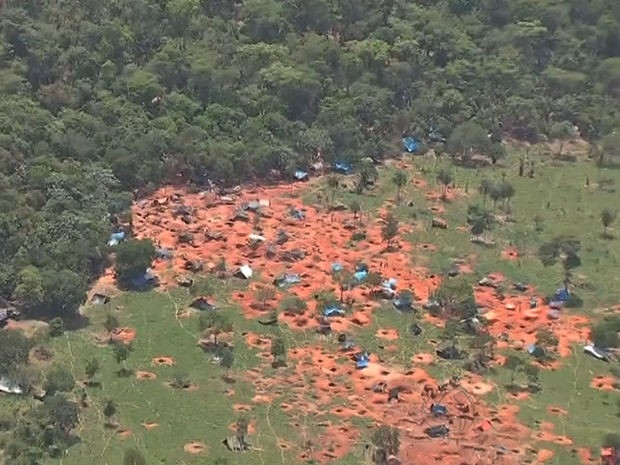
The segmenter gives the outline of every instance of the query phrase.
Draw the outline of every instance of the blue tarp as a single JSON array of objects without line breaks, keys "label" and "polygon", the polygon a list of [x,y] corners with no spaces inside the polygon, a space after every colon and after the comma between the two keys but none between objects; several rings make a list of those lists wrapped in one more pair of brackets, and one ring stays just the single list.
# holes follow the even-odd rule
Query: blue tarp
[{"label": "blue tarp", "polygon": [[369,272],[369,268],[367,264],[363,263],[358,263],[355,268],[357,272],[362,271]]},{"label": "blue tarp", "polygon": [[294,207],[289,210],[289,212],[290,216],[295,219],[299,220],[303,220],[305,217],[304,212]]},{"label": "blue tarp", "polygon": [[294,174],[295,179],[299,181],[300,181],[308,179],[308,173],[304,171],[300,170],[296,170]]},{"label": "blue tarp", "polygon": [[412,153],[416,152],[421,144],[421,143],[422,142],[415,138],[411,137],[406,137],[402,139],[402,142],[405,148],[408,153]]},{"label": "blue tarp", "polygon": [[324,309],[323,314],[326,317],[343,316],[345,315],[345,311],[339,305],[335,305],[333,304],[328,306]]},{"label": "blue tarp", "polygon": [[440,416],[447,416],[448,412],[447,408],[443,405],[439,404],[432,404],[430,409],[432,415],[437,417]]},{"label": "blue tarp", "polygon": [[121,231],[116,233],[111,234],[110,239],[108,243],[109,246],[114,246],[121,242],[125,239],[125,231]]},{"label": "blue tarp", "polygon": [[565,302],[569,300],[570,299],[570,295],[569,291],[565,288],[562,288],[557,290],[555,295],[554,297],[554,301]]},{"label": "blue tarp", "polygon": [[362,281],[367,278],[368,274],[368,272],[363,270],[362,271],[358,271],[354,273],[354,278],[358,281]]},{"label": "blue tarp", "polygon": [[347,175],[351,173],[352,169],[351,165],[348,163],[342,161],[334,162],[333,169],[335,172]]},{"label": "blue tarp", "polygon": [[337,262],[336,263],[332,263],[331,268],[332,272],[339,272],[343,270],[344,268],[342,264]]},{"label": "blue tarp", "polygon": [[274,284],[275,284],[279,287],[283,287],[301,282],[301,278],[299,274],[285,274],[285,275],[278,277],[274,280]]},{"label": "blue tarp", "polygon": [[361,352],[355,355],[356,364],[356,368],[360,369],[368,367],[369,363],[369,354],[366,352]]}]

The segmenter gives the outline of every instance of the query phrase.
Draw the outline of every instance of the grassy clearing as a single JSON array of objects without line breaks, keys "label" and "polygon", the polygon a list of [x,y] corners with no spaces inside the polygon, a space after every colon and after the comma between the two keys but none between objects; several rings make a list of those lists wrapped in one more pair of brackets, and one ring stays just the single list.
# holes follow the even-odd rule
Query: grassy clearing
[{"label": "grassy clearing", "polygon": [[[233,404],[248,404],[254,393],[253,386],[244,381],[243,372],[259,363],[256,353],[243,343],[241,332],[254,329],[254,323],[241,318],[234,306],[222,309],[235,322],[235,363],[232,373],[237,382],[229,386],[222,379],[222,369],[209,358],[196,344],[198,333],[197,318],[175,319],[175,306],[182,308],[191,300],[182,289],[168,295],[156,292],[125,295],[111,305],[122,305],[123,309],[118,314],[121,324],[137,328],[137,338],[127,364],[132,369],[149,371],[158,375],[156,380],[136,380],[134,376],[122,378],[114,374],[118,367],[111,349],[93,345],[92,328],[68,334],[53,341],[57,363],[69,365],[77,379],[82,379],[86,360],[96,356],[101,364],[102,389],[88,388],[91,406],[84,410],[79,434],[83,440],[63,460],[64,465],[91,463],[114,464],[121,463],[124,448],[134,445],[144,452],[149,463],[177,463],[192,464],[205,463],[205,456],[193,456],[183,451],[184,443],[197,440],[209,446],[209,458],[226,457],[231,464],[247,463],[243,456],[225,450],[220,440],[231,434],[228,426],[241,415],[233,411]],[[259,405],[245,415],[256,424],[257,433],[251,438],[252,444],[263,449],[254,459],[259,463],[294,463],[286,450],[281,452],[277,444],[279,437],[293,442],[297,440],[288,426],[288,419],[280,409]],[[118,405],[118,420],[121,426],[132,431],[134,435],[122,441],[115,437],[115,431],[105,428],[102,413],[103,406],[109,398]],[[177,391],[165,384],[179,371],[186,373],[198,388],[192,391]],[[107,312],[101,307],[93,307],[90,314],[93,327],[100,326]],[[151,359],[160,355],[174,357],[176,366],[151,366]],[[143,422],[157,422],[160,426],[147,432],[142,426]],[[234,389],[234,395],[228,396],[225,392],[227,388]]]}]

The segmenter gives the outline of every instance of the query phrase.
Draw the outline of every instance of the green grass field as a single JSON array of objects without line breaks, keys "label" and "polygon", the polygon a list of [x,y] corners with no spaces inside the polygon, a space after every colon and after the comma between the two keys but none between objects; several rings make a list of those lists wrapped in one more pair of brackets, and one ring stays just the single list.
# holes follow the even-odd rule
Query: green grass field
[{"label": "green grass field", "polygon": [[[229,425],[241,416],[233,410],[233,404],[250,404],[255,388],[244,377],[244,373],[262,363],[256,352],[245,345],[242,332],[250,331],[261,335],[280,330],[267,328],[244,318],[234,304],[227,303],[228,287],[222,287],[218,298],[234,325],[235,364],[232,373],[235,383],[224,383],[221,368],[197,346],[198,317],[175,318],[176,310],[185,308],[192,299],[184,289],[118,295],[108,306],[90,306],[84,311],[90,319],[89,327],[49,340],[56,354],[53,363],[68,367],[78,380],[84,379],[85,363],[94,356],[100,360],[102,388],[87,388],[90,406],[83,410],[78,432],[82,442],[72,447],[60,463],[67,465],[97,464],[112,465],[122,463],[123,449],[133,446],[144,452],[148,464],[210,464],[223,457],[230,464],[298,464],[292,449],[298,448],[304,439],[278,404],[287,400],[285,391],[271,406],[255,405],[246,415],[256,429],[250,440],[259,450],[246,455],[228,452],[220,442],[230,434]],[[411,184],[403,192],[403,204],[395,209],[401,221],[418,225],[407,240],[435,244],[437,252],[416,252],[411,261],[428,266],[432,272],[445,272],[456,258],[468,259],[479,275],[499,271],[511,279],[532,283],[547,295],[562,283],[561,267],[543,268],[535,254],[539,244],[558,235],[572,234],[582,241],[582,265],[575,270],[574,282],[585,306],[577,311],[595,315],[596,310],[620,302],[618,263],[620,252],[620,221],[609,229],[613,239],[603,239],[599,213],[605,208],[615,209],[619,206],[614,186],[620,184],[620,171],[600,170],[590,162],[569,163],[537,158],[535,179],[516,176],[519,153],[515,152],[499,166],[480,169],[452,168],[460,194],[453,202],[443,204],[426,200],[427,189],[437,189],[436,171],[448,163],[413,159],[412,176],[425,178],[427,188],[415,188]],[[572,437],[576,447],[598,448],[604,434],[620,430],[619,392],[602,393],[589,387],[592,377],[608,374],[609,366],[586,356],[576,348],[574,356],[557,371],[542,371],[543,391],[520,404],[523,423],[534,428],[540,420],[554,422],[557,433]],[[504,172],[517,191],[512,206],[516,222],[494,227],[488,234],[497,244],[486,248],[469,242],[469,234],[455,229],[466,225],[467,204],[482,202],[476,188],[484,177],[501,180]],[[379,346],[383,343],[374,336],[378,328],[406,328],[412,319],[387,307],[378,311],[372,324],[355,335],[357,342],[395,365],[407,367],[414,353],[433,351],[429,339],[439,339],[439,329],[425,325],[423,336],[401,335],[396,353],[386,354]],[[158,375],[156,380],[137,380],[135,376],[119,377],[116,373],[119,367],[110,348],[95,344],[94,333],[98,332],[108,312],[114,312],[122,325],[136,328],[137,338],[127,364],[131,369],[150,371]],[[361,202],[363,211],[372,217],[387,199],[394,199],[396,190],[391,180],[395,169],[383,168],[375,191],[362,196],[340,191],[336,199],[346,204],[355,198]],[[118,423],[132,432],[131,436],[121,440],[114,429],[104,427],[102,407],[110,399],[118,405]],[[505,401],[504,387],[510,375],[500,368],[491,376],[499,388],[486,399],[496,404]],[[296,333],[282,327],[282,334],[290,348],[317,341],[311,333]],[[165,384],[178,372],[187,373],[197,389],[179,392]],[[557,451],[550,464],[576,465],[580,462],[567,448],[541,444]],[[441,215],[450,224],[447,230],[431,229],[429,208],[435,204],[446,208]],[[441,361],[428,369],[434,375],[445,378],[459,365]],[[500,251],[508,245],[516,246],[525,254],[517,261],[500,260]],[[203,442],[209,450],[203,455],[190,455],[182,447],[190,441]],[[0,410],[8,411],[24,405],[25,401],[2,396]],[[303,199],[309,203],[319,203],[320,184],[314,183]],[[173,356],[176,366],[151,366],[151,360],[158,356]],[[546,410],[549,405],[560,406],[570,411],[565,418],[550,416]],[[342,465],[359,464],[360,454],[353,453],[338,462]],[[543,218],[543,232],[535,232],[534,217]],[[160,426],[148,431],[141,424],[154,421]],[[326,414],[312,419],[313,426],[330,416]],[[278,445],[281,440],[295,446],[285,450]],[[319,435],[321,428],[313,427],[308,433]]]}]

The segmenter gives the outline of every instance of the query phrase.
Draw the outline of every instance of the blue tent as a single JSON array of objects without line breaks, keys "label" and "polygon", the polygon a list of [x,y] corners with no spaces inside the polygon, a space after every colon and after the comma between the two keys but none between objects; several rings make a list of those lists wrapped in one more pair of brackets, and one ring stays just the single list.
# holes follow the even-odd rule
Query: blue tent
[{"label": "blue tent", "polygon": [[349,163],[341,161],[337,161],[339,162],[335,162],[333,166],[333,170],[338,173],[347,175],[351,173],[352,169],[351,165]]},{"label": "blue tent", "polygon": [[430,408],[431,414],[436,417],[443,416],[447,416],[448,412],[447,408],[443,405],[439,404],[432,404]]},{"label": "blue tent", "polygon": [[556,301],[562,302],[566,302],[570,299],[570,295],[569,291],[565,288],[561,288],[557,290],[553,300]]},{"label": "blue tent", "polygon": [[408,153],[413,153],[417,152],[422,142],[415,138],[411,137],[406,137],[402,139],[402,142],[405,148]]},{"label": "blue tent", "polygon": [[292,207],[289,211],[290,216],[295,219],[299,220],[303,220],[305,217],[304,212],[299,209]]},{"label": "blue tent", "polygon": [[355,355],[356,363],[356,368],[359,369],[367,368],[369,364],[369,354],[366,352],[362,352]]},{"label": "blue tent", "polygon": [[125,231],[122,231],[111,234],[110,239],[108,242],[109,247],[110,246],[114,246],[121,242],[125,239]]},{"label": "blue tent", "polygon": [[342,264],[337,262],[333,263],[332,262],[331,268],[332,272],[339,272],[343,270],[344,268]]},{"label": "blue tent", "polygon": [[326,317],[343,316],[345,315],[345,311],[337,304],[329,304],[323,311],[323,315]]},{"label": "blue tent", "polygon": [[296,170],[294,174],[295,179],[299,181],[303,181],[308,179],[308,173],[304,171],[300,170]]}]

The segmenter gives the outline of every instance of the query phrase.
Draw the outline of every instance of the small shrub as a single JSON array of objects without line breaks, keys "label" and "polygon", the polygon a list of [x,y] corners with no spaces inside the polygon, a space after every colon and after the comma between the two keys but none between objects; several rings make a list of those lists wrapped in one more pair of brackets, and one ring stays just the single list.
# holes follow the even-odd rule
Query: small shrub
[{"label": "small shrub", "polygon": [[307,303],[302,299],[296,296],[288,296],[283,299],[280,305],[281,310],[284,312],[300,315],[304,313],[307,309]]},{"label": "small shrub", "polygon": [[186,373],[178,372],[173,375],[170,385],[174,388],[179,389],[186,389],[191,387],[191,381],[189,377]]},{"label": "small shrub", "polygon": [[62,335],[64,331],[64,325],[63,320],[59,317],[57,317],[52,319],[49,323],[49,335],[52,337],[57,337]]}]

